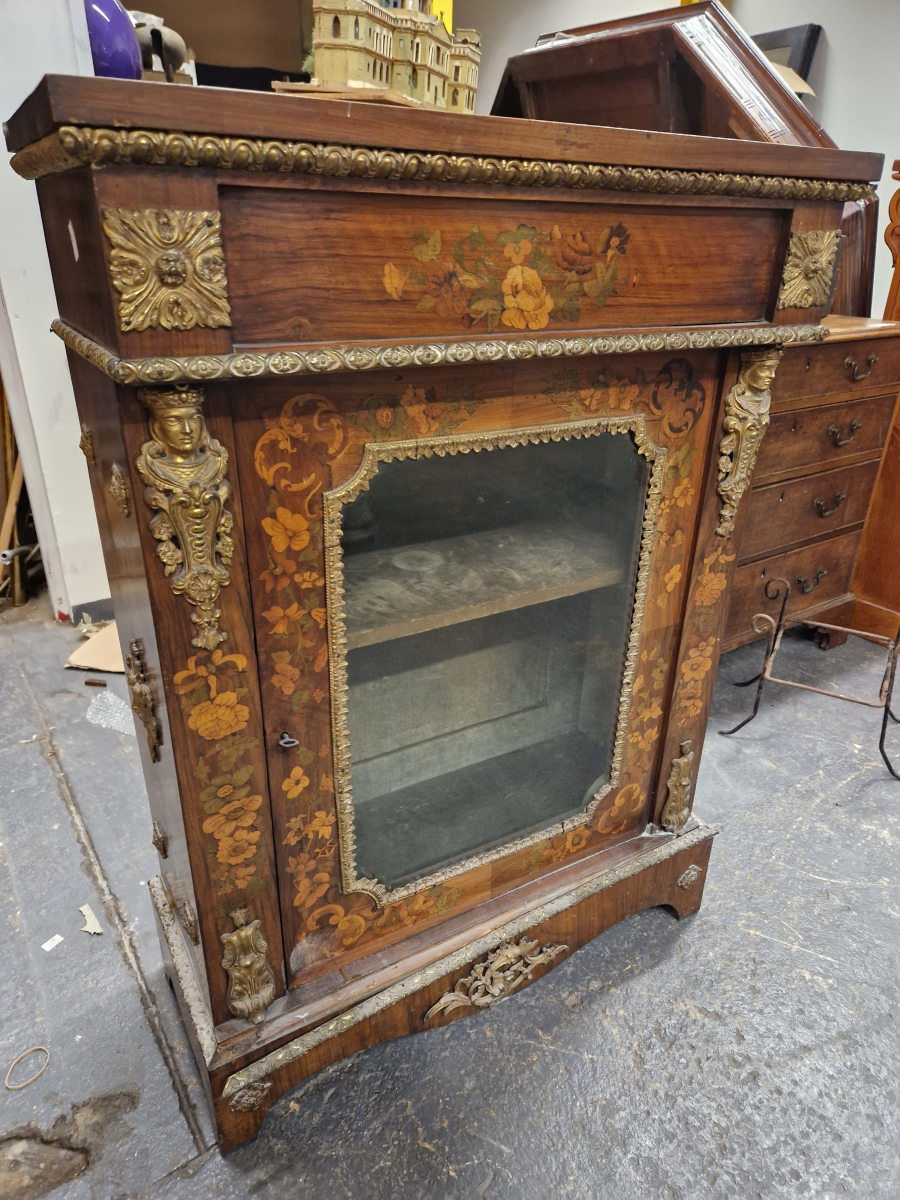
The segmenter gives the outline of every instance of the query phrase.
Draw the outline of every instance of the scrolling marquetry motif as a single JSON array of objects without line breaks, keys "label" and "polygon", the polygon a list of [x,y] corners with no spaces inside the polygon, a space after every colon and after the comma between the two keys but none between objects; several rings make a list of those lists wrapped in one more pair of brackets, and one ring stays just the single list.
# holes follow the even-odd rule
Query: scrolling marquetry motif
[{"label": "scrolling marquetry motif", "polygon": [[718,492],[723,504],[716,532],[719,537],[727,537],[733,532],[736,511],[750,480],[762,440],[770,421],[771,387],[783,351],[775,349],[742,353],[738,380],[727,396],[724,423],[725,435],[720,442],[718,468]]},{"label": "scrolling marquetry motif", "polygon": [[137,211],[115,208],[103,209],[103,229],[113,248],[109,260],[109,272],[113,285],[120,295],[119,314],[121,331],[129,332],[161,327],[168,330],[190,330],[197,326],[216,328],[231,325],[224,260],[221,242],[221,217],[218,211],[147,210]]},{"label": "scrolling marquetry motif", "polygon": [[275,977],[266,957],[268,945],[262,933],[259,919],[250,921],[248,909],[236,909],[229,915],[235,927],[234,932],[220,935],[224,950],[222,965],[228,975],[228,986],[226,1000],[229,1009],[235,1016],[257,1024],[263,1020],[267,1009],[274,999],[276,990]]},{"label": "scrolling marquetry motif", "polygon": [[813,230],[801,231],[793,230],[790,236],[790,242],[783,273],[783,281],[777,304],[778,309],[819,307],[827,304],[832,292],[832,283],[842,236],[839,230]]},{"label": "scrolling marquetry motif", "polygon": [[681,756],[673,760],[667,783],[668,797],[661,816],[661,822],[664,828],[677,835],[682,835],[690,810],[690,790],[693,765],[695,756],[690,739],[680,744]]},{"label": "scrolling marquetry motif", "polygon": [[225,506],[232,492],[225,476],[228,463],[227,451],[209,434],[201,411],[203,391],[183,388],[160,391],[144,389],[138,395],[150,413],[149,426],[152,440],[143,445],[136,466],[145,486],[144,498],[149,507],[158,511],[149,526],[158,543],[157,552],[175,595],[184,595],[193,607],[191,619],[199,629],[191,645],[213,651],[228,635],[217,627],[221,613],[216,603],[221,588],[230,582],[229,571],[234,546],[230,535],[234,519]]}]

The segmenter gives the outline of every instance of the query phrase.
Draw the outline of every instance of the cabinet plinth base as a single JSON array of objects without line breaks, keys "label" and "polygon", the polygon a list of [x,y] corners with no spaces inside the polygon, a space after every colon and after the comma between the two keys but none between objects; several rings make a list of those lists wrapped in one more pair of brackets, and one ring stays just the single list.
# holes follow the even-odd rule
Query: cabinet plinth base
[{"label": "cabinet plinth base", "polygon": [[[601,855],[597,872],[573,888],[497,926],[488,933],[337,1014],[315,1028],[285,1036],[283,1021],[279,1021],[279,1036],[266,1045],[264,1021],[253,1051],[237,1058],[220,1050],[210,1053],[209,1022],[194,979],[181,977],[190,967],[178,923],[167,919],[167,899],[161,885],[152,889],[169,970],[211,1098],[223,1153],[255,1137],[268,1109],[284,1093],[324,1067],[361,1050],[393,1038],[438,1027],[489,1006],[539,978],[579,948],[627,916],[652,906],[666,905],[680,917],[696,912],[701,904],[714,829],[699,824],[681,836],[658,835],[640,838],[637,853],[604,868]],[[298,1015],[297,1030],[302,1029],[302,1015]]]}]

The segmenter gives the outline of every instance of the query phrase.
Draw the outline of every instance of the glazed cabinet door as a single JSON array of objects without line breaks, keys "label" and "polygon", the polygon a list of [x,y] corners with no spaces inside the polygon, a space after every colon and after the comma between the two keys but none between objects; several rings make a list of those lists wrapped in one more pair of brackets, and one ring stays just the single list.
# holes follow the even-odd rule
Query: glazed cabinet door
[{"label": "glazed cabinet door", "polygon": [[[658,742],[672,676],[701,496],[709,468],[705,453],[722,365],[715,351],[680,357],[660,355],[333,375],[306,386],[289,381],[263,384],[232,407],[246,531],[287,957],[294,984],[407,938],[574,859],[641,833],[650,821]],[[705,562],[704,604],[715,610],[733,559],[725,541]],[[693,659],[694,690],[703,697],[714,637]]]}]

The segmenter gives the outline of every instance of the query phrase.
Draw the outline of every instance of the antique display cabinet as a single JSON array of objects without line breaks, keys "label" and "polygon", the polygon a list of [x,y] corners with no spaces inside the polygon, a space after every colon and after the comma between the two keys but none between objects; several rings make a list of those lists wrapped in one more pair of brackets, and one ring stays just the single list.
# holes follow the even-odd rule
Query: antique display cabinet
[{"label": "antique display cabinet", "polygon": [[625,915],[656,904],[686,915],[699,908],[713,833],[690,810],[750,475],[767,422],[771,387],[785,344],[816,342],[832,291],[843,203],[869,196],[881,159],[832,149],[376,108],[362,104],[51,76],[7,124],[14,169],[37,182],[60,311],[54,332],[67,344],[143,754],[160,874],[151,886],[168,963],[227,1150],[254,1135],[272,1102],[316,1069],[378,1041],[435,1027],[491,1004],[540,976]]}]

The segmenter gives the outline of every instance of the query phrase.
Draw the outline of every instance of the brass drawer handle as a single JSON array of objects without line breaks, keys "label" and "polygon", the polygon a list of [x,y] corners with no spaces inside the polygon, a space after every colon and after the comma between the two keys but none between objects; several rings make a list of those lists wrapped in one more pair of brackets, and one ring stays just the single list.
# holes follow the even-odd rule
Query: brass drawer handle
[{"label": "brass drawer handle", "polygon": [[800,585],[800,589],[803,594],[808,594],[817,589],[822,578],[827,574],[827,570],[823,568],[818,568],[815,573],[813,582],[809,583],[807,579],[800,576],[796,577],[797,584]]},{"label": "brass drawer handle", "polygon": [[853,420],[850,424],[850,430],[849,437],[845,438],[841,438],[841,432],[838,426],[832,424],[827,431],[828,435],[832,437],[834,446],[839,447],[845,446],[853,441],[857,433],[862,426],[862,422],[858,420]]},{"label": "brass drawer handle", "polygon": [[838,492],[834,499],[834,507],[827,509],[826,507],[827,501],[818,498],[813,501],[813,508],[823,517],[829,517],[838,511],[846,497],[846,493]]},{"label": "brass drawer handle", "polygon": [[844,365],[845,369],[852,372],[852,377],[853,381],[857,382],[868,377],[871,373],[873,367],[878,361],[878,356],[870,353],[867,359],[868,370],[862,373],[859,372],[857,361],[851,357],[847,357],[844,361]]}]

